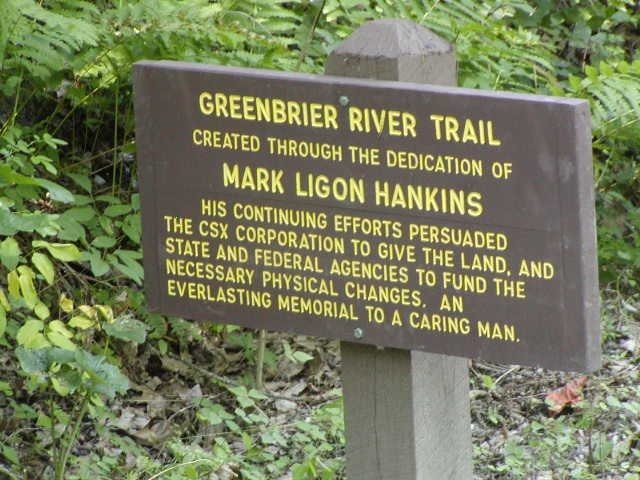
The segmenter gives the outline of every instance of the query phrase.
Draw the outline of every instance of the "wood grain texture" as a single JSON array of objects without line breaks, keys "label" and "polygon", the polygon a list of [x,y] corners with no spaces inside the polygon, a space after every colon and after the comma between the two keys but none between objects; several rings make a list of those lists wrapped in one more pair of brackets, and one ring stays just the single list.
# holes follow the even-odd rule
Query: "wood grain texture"
[{"label": "wood grain texture", "polygon": [[[381,348],[342,341],[342,376],[344,393],[347,446],[347,480],[468,480],[472,478],[472,461],[468,375],[468,360],[423,352]],[[326,73],[332,75],[455,86],[457,75],[455,55],[451,46],[431,32],[416,24],[402,20],[382,20],[364,24],[332,52],[327,61]]]},{"label": "wood grain texture", "polygon": [[472,478],[472,461],[467,360],[430,353],[392,349],[381,349],[366,345],[341,342],[343,368],[342,372],[347,440],[347,480],[468,480]]}]

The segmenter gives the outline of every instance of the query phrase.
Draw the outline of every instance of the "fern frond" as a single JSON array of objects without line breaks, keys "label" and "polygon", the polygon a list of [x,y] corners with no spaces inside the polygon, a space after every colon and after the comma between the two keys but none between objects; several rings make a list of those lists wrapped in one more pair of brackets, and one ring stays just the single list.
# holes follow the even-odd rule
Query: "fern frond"
[{"label": "fern frond", "polygon": [[32,80],[47,86],[54,75],[69,67],[74,53],[84,47],[97,45],[100,33],[99,24],[93,17],[97,12],[96,8],[81,0],[64,0],[53,2],[37,2],[33,0],[4,0],[6,13],[12,21],[11,26],[3,25],[0,43],[0,60],[2,64],[2,76],[15,75],[23,71],[27,71]]},{"label": "fern frond", "polygon": [[386,16],[400,16],[420,23],[445,39],[454,44],[460,67],[460,84],[472,88],[497,89],[544,93],[557,91],[556,66],[557,58],[552,45],[546,44],[535,30],[513,27],[503,20],[520,12],[531,13],[531,6],[524,0],[503,1],[495,0],[478,2],[474,0],[415,0],[400,2],[389,0],[380,0],[375,2],[377,10]]},{"label": "fern frond", "polygon": [[591,102],[594,134],[597,142],[603,139],[613,140],[617,139],[624,140],[640,146],[640,60],[631,65],[622,62],[615,67],[602,62],[598,67],[586,67],[587,76],[580,81],[574,79],[571,85],[570,95],[589,99]]}]

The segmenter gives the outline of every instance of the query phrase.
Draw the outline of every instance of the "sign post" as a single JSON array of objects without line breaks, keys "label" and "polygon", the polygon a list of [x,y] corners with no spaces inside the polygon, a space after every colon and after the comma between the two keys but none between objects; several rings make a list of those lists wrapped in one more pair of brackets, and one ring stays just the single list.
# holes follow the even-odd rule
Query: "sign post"
[{"label": "sign post", "polygon": [[472,478],[467,358],[567,370],[593,371],[600,363],[599,310],[589,107],[585,100],[457,89],[455,59],[451,47],[429,32],[411,23],[396,20],[366,23],[328,58],[327,75],[319,76],[175,62],[137,62],[134,71],[134,83],[146,294],[150,310],[168,315],[339,339],[342,343],[347,439],[347,472],[349,479],[410,480]]},{"label": "sign post", "polygon": [[[346,470],[348,480],[468,480],[473,476],[468,367],[468,359],[412,350],[382,349],[375,346],[341,341],[343,388],[347,445]],[[403,20],[381,20],[363,25],[332,52],[327,62],[326,73],[332,75],[455,86],[457,82],[457,64],[452,46],[419,25]]]}]

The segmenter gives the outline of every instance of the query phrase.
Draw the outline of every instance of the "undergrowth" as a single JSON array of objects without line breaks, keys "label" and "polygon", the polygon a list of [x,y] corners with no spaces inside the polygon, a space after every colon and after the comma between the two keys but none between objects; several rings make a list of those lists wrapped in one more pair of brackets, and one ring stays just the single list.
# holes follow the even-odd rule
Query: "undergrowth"
[{"label": "undergrowth", "polygon": [[[169,59],[319,73],[330,50],[364,21],[386,17],[405,17],[428,27],[456,46],[461,86],[588,98],[592,106],[601,282],[625,293],[635,290],[640,273],[640,59],[635,55],[640,33],[637,3],[620,0],[605,2],[499,1],[273,0],[135,0],[127,2],[67,0],[2,0],[0,30],[0,361],[4,371],[0,383],[1,435],[0,440],[0,474],[13,478],[198,478],[207,473],[213,478],[273,478],[291,471],[294,479],[338,478],[343,437],[340,403],[329,401],[311,405],[293,425],[285,425],[261,413],[261,395],[249,377],[241,377],[234,385],[208,378],[205,394],[192,396],[183,406],[199,428],[167,435],[162,441],[145,442],[114,426],[122,416],[122,403],[152,372],[135,371],[136,358],[158,361],[158,353],[184,359],[194,350],[215,357],[223,340],[244,366],[255,364],[254,336],[216,326],[204,327],[147,312],[139,290],[143,280],[130,66],[140,59]],[[317,355],[272,341],[267,363],[278,354],[307,369]],[[87,440],[90,423],[105,441],[101,451],[86,454],[77,448],[79,439]],[[509,444],[512,459],[528,462],[516,439]],[[533,423],[525,436],[541,441],[539,433],[551,426]],[[204,425],[213,429],[208,443],[201,438]],[[132,463],[126,452],[141,460]]]}]

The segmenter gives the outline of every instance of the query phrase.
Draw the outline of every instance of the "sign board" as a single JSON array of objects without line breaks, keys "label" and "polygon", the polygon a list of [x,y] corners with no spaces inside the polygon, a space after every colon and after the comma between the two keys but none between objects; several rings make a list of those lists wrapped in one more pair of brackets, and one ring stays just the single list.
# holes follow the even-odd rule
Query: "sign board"
[{"label": "sign board", "polygon": [[147,60],[135,65],[136,132],[142,212],[145,285],[150,309],[169,315],[467,357],[560,369],[591,370],[599,365],[598,297],[589,114],[587,101],[420,85]]}]

